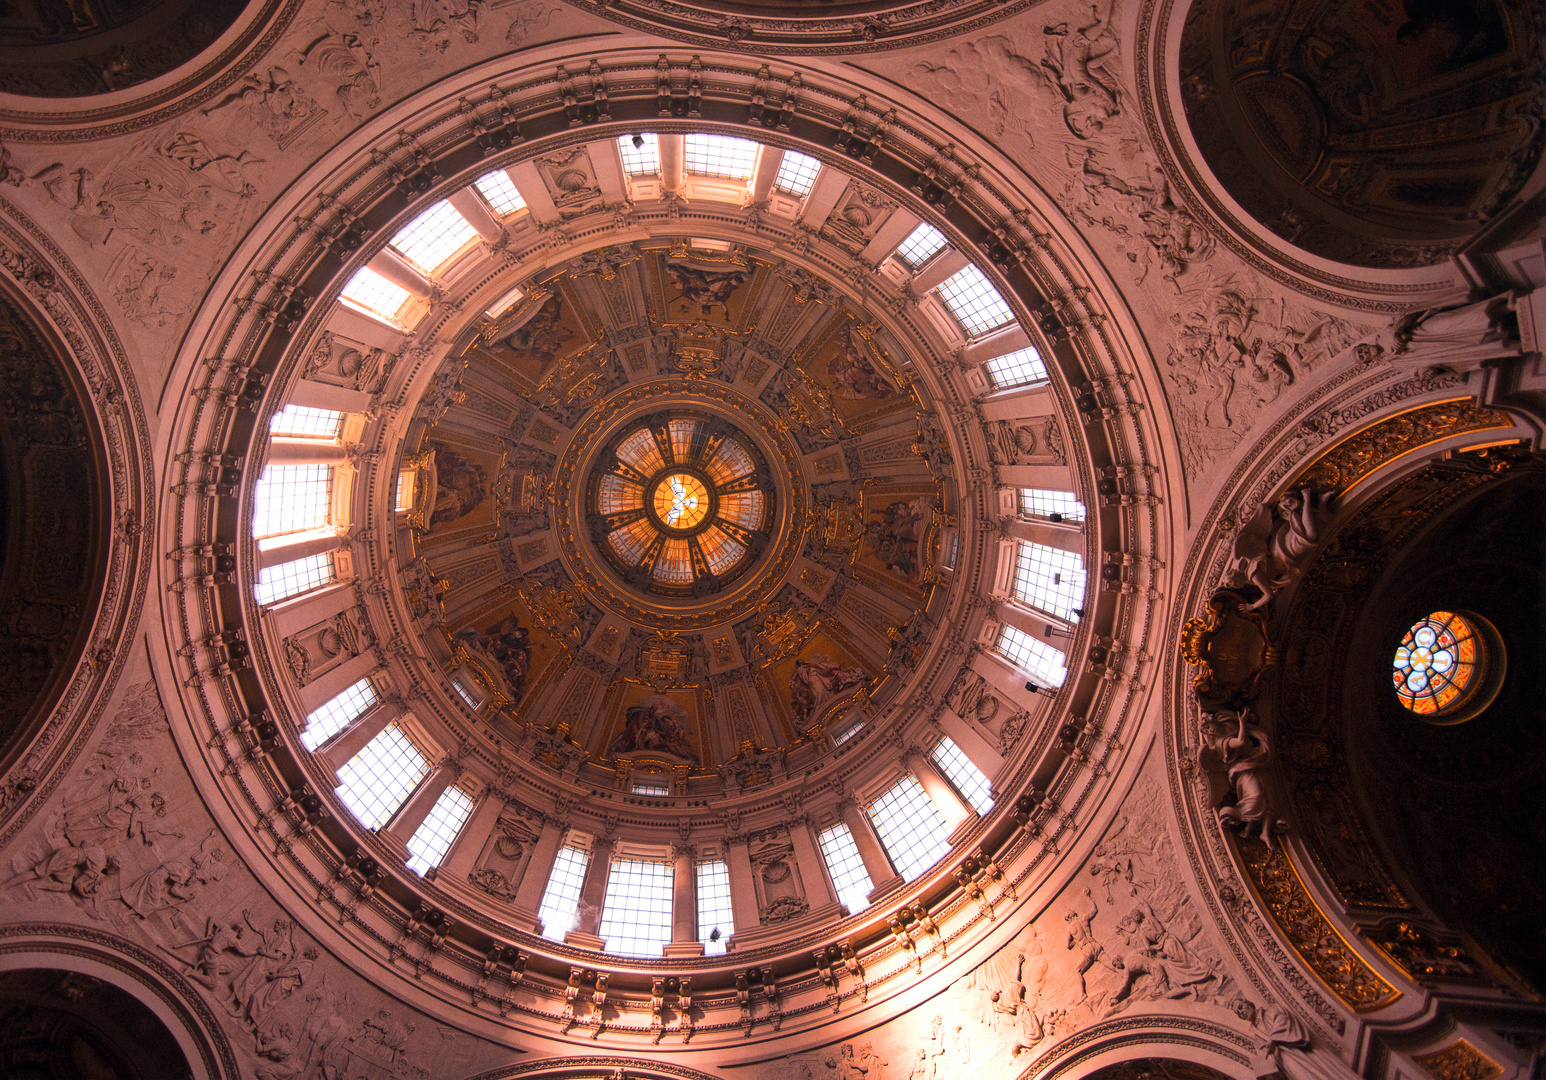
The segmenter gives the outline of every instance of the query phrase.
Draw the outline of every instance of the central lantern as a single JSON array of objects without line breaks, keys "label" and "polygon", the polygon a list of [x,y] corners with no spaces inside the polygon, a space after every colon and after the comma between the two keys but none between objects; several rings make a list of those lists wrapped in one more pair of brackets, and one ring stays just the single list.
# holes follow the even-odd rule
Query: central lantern
[{"label": "central lantern", "polygon": [[745,574],[768,546],[776,498],[772,477],[757,443],[736,424],[717,414],[677,408],[635,417],[612,436],[591,469],[586,500],[587,525],[594,546],[626,585],[655,596],[703,598],[716,594]]}]

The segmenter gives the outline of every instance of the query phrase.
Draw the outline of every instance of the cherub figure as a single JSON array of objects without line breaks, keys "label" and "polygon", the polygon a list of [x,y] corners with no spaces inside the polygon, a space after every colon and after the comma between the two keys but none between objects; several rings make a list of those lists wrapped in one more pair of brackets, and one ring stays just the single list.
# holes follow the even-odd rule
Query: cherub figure
[{"label": "cherub figure", "polygon": [[1228,587],[1240,587],[1247,583],[1254,585],[1262,593],[1248,608],[1258,610],[1270,604],[1276,592],[1290,583],[1302,569],[1302,561],[1320,542],[1323,527],[1332,510],[1332,496],[1302,488],[1286,492],[1273,507],[1265,507],[1244,526],[1234,540],[1232,558],[1226,569],[1223,583]]}]

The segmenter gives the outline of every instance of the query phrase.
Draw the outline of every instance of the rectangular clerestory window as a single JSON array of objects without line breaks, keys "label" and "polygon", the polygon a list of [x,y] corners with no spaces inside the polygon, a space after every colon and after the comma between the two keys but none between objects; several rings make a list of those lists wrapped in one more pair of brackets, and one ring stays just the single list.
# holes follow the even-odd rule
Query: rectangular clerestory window
[{"label": "rectangular clerestory window", "polygon": [[734,931],[728,867],[723,859],[705,859],[696,864],[696,885],[699,940],[704,944],[705,955],[719,955],[726,953],[726,943]]},{"label": "rectangular clerestory window", "polygon": [[624,956],[657,957],[663,955],[663,946],[671,940],[673,866],[668,860],[628,856],[615,856],[611,865],[599,933],[604,940],[606,952]]},{"label": "rectangular clerestory window", "polygon": [[342,290],[342,298],[388,322],[394,322],[402,308],[411,298],[411,293],[367,266],[359,270]]},{"label": "rectangular clerestory window", "polygon": [[267,465],[259,480],[254,497],[253,537],[260,539],[316,529],[328,524],[332,489],[333,466],[324,464],[300,464],[296,465]]},{"label": "rectangular clerestory window", "polygon": [[813,188],[821,167],[820,161],[807,155],[792,151],[786,151],[781,162],[774,183],[776,189],[801,198],[809,195]]},{"label": "rectangular clerestory window", "polygon": [[390,723],[338,771],[339,785],[337,789],[340,799],[367,829],[379,829],[391,819],[431,769],[426,755],[395,721]]},{"label": "rectangular clerestory window", "polygon": [[1047,381],[1048,373],[1037,349],[1031,346],[1023,348],[986,361],[984,366],[993,387],[1000,390],[1030,385]]},{"label": "rectangular clerestory window", "polygon": [[960,749],[948,736],[944,736],[935,745],[931,753],[931,758],[944,774],[954,788],[973,808],[979,815],[987,814],[994,804],[989,779]]},{"label": "rectangular clerestory window", "polygon": [[630,177],[658,175],[661,171],[661,167],[657,134],[652,133],[640,133],[638,137],[644,141],[637,148],[633,143],[633,135],[620,136],[617,142],[625,174]]},{"label": "rectangular clerestory window", "polygon": [[1019,513],[1025,516],[1046,518],[1050,520],[1081,523],[1085,521],[1085,507],[1072,492],[1048,489],[1020,488],[1019,493]]},{"label": "rectangular clerestory window", "polygon": [[937,292],[968,338],[972,338],[1014,321],[1014,314],[1002,296],[980,268],[973,264],[969,264],[937,286]]},{"label": "rectangular clerestory window", "polygon": [[909,773],[869,805],[867,812],[894,866],[906,881],[912,881],[949,853],[949,827],[914,775]]},{"label": "rectangular clerestory window", "polygon": [[270,435],[288,438],[309,438],[325,440],[336,440],[341,433],[343,413],[333,410],[288,404],[283,409],[274,415],[270,425]]},{"label": "rectangular clerestory window", "polygon": [[846,906],[851,914],[865,910],[869,905],[868,895],[874,887],[849,828],[844,822],[836,822],[818,833],[818,842],[840,902]]},{"label": "rectangular clerestory window", "polygon": [[301,741],[307,750],[313,751],[341,732],[379,701],[374,685],[369,678],[362,678],[309,714],[306,727],[300,734]]},{"label": "rectangular clerestory window", "polygon": [[539,909],[539,917],[542,923],[544,938],[560,941],[577,926],[579,901],[590,862],[590,851],[571,840],[560,848],[551,871]]},{"label": "rectangular clerestory window", "polygon": [[920,223],[899,246],[894,254],[911,269],[916,271],[949,245],[943,233],[926,223]]},{"label": "rectangular clerestory window", "polygon": [[1086,575],[1081,554],[1022,540],[1017,546],[1013,593],[1016,598],[1060,619],[1071,622],[1077,619],[1076,609],[1082,608],[1086,590]]},{"label": "rectangular clerestory window", "polygon": [[441,794],[425,819],[406,844],[411,857],[406,864],[407,868],[421,876],[442,862],[458,834],[472,813],[475,801],[460,786],[452,785]]},{"label": "rectangular clerestory window", "polygon": [[391,246],[426,275],[432,275],[447,261],[478,235],[476,229],[447,201],[442,201],[430,207],[392,237]]},{"label": "rectangular clerestory window", "polygon": [[684,140],[684,162],[686,172],[693,175],[740,180],[750,179],[754,173],[759,144],[754,141],[726,136],[706,134],[688,134]]},{"label": "rectangular clerestory window", "polygon": [[1030,676],[1042,687],[1060,687],[1066,678],[1066,654],[1013,626],[1005,624],[1001,627],[994,647],[997,652]]},{"label": "rectangular clerestory window", "polygon": [[332,552],[289,561],[261,569],[255,588],[255,598],[259,604],[268,605],[305,593],[335,580],[335,567]]},{"label": "rectangular clerestory window", "polygon": [[477,179],[474,185],[479,193],[488,203],[495,213],[501,216],[508,216],[526,207],[526,202],[504,169],[497,169]]}]

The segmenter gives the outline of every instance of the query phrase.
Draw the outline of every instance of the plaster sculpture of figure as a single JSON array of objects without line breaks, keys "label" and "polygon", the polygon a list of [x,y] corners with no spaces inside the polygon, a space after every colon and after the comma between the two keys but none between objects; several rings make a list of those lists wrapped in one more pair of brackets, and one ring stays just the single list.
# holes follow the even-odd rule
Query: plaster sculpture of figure
[{"label": "plaster sculpture of figure", "polygon": [[1265,774],[1270,757],[1270,749],[1265,731],[1252,722],[1249,708],[1242,708],[1238,712],[1225,710],[1205,715],[1201,723],[1201,747],[1198,764],[1211,771],[1226,771],[1234,803],[1219,807],[1218,816],[1221,825],[1227,828],[1237,828],[1247,837],[1255,829],[1268,847],[1272,846],[1272,833],[1286,830],[1286,822],[1273,817],[1265,788]]},{"label": "plaster sculpture of figure", "polygon": [[1140,900],[1138,904],[1118,925],[1118,929],[1126,934],[1129,946],[1146,957],[1157,961],[1164,970],[1164,981],[1172,998],[1191,997],[1200,1001],[1209,998],[1209,983],[1216,990],[1219,983],[1219,974],[1215,966],[1191,954],[1184,941],[1167,927],[1146,900]]},{"label": "plaster sculpture of figure", "polygon": [[1077,974],[1079,978],[1082,997],[1089,995],[1086,974],[1099,960],[1103,951],[1101,946],[1095,939],[1091,930],[1091,923],[1100,911],[1094,900],[1090,888],[1085,888],[1084,895],[1089,899],[1090,909],[1087,914],[1081,914],[1073,908],[1065,912],[1064,918],[1069,926],[1069,934],[1066,947],[1078,954]]},{"label": "plaster sculpture of figure", "polygon": [[1513,317],[1514,293],[1506,293],[1475,302],[1441,307],[1433,307],[1410,313],[1399,320],[1393,330],[1398,352],[1406,352],[1416,348],[1428,347],[1438,351],[1495,343],[1502,344],[1518,336],[1510,333],[1509,324]]},{"label": "plaster sculpture of figure", "polygon": [[1333,509],[1333,496],[1303,488],[1286,492],[1273,507],[1263,507],[1240,531],[1234,539],[1232,555],[1222,582],[1225,587],[1240,587],[1248,582],[1260,590],[1261,596],[1248,606],[1253,610],[1267,607],[1278,591],[1290,583],[1299,572],[1306,557],[1321,541],[1325,524]]},{"label": "plaster sculpture of figure", "polygon": [[827,655],[814,655],[808,659],[797,661],[790,679],[791,704],[798,724],[802,727],[806,726],[819,715],[826,705],[838,697],[868,683],[868,677],[859,669],[840,665]]}]

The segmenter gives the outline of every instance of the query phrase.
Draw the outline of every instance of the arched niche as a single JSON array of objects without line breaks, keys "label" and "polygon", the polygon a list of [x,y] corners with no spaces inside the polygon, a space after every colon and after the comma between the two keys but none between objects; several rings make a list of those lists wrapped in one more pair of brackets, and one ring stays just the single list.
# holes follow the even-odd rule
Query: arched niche
[{"label": "arched niche", "polygon": [[33,4],[8,19],[0,38],[0,93],[36,98],[75,98],[115,92],[153,80],[184,64],[214,43],[241,15],[249,0],[118,0],[110,3],[52,8]]},{"label": "arched niche", "polygon": [[76,364],[24,297],[0,285],[0,435],[0,613],[0,744],[0,766],[4,766],[55,706],[85,646],[101,594],[107,564],[109,520],[105,452],[90,397]]},{"label": "arched niche", "polygon": [[[1422,987],[1491,986],[1539,988],[1546,983],[1546,959],[1533,913],[1546,904],[1536,793],[1546,774],[1546,737],[1542,737],[1540,659],[1546,644],[1546,586],[1540,522],[1546,479],[1537,459],[1495,451],[1457,455],[1407,474],[1361,503],[1303,577],[1281,622],[1283,667],[1271,705],[1281,770],[1295,826],[1333,892],[1372,944]],[[1408,627],[1431,612],[1456,609],[1476,614],[1495,626],[1508,660],[1496,698],[1461,724],[1432,724],[1401,705],[1392,684],[1392,657]]]},{"label": "arched niche", "polygon": [[1261,227],[1304,252],[1340,263],[1379,269],[1427,267],[1442,262],[1512,201],[1534,172],[1541,151],[1540,119],[1528,101],[1540,78],[1537,18],[1530,5],[1506,0],[1475,0],[1459,4],[1407,3],[1400,12],[1372,2],[1337,6],[1199,0],[1188,8],[1180,39],[1179,95],[1191,136],[1214,179]]},{"label": "arched niche", "polygon": [[0,927],[0,1067],[9,1076],[105,1076],[213,1080],[240,1075],[239,1066],[217,1017],[201,995],[167,962],[145,949],[114,936],[63,925],[12,925]]}]

